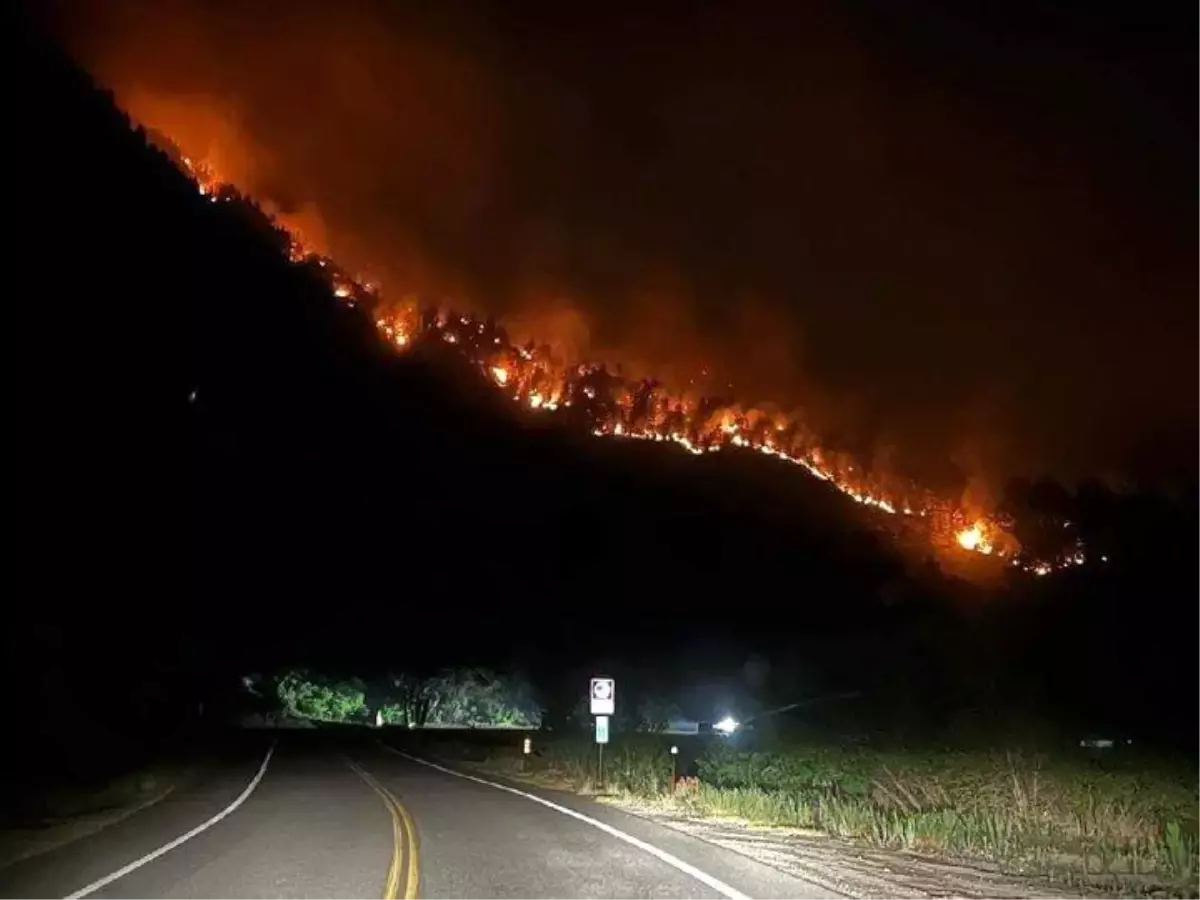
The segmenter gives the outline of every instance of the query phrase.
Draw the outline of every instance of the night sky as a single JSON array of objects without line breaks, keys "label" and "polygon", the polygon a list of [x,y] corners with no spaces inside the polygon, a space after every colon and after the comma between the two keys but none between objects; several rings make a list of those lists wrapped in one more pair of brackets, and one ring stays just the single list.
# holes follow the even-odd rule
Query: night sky
[{"label": "night sky", "polygon": [[935,481],[949,471],[999,480],[1013,472],[1111,476],[1195,470],[1197,398],[1195,21],[1169,21],[1163,5],[1033,4],[831,4],[707,4],[601,5],[479,3],[222,3],[60,3],[60,25],[71,49],[128,110],[284,213],[307,238],[353,268],[375,273],[393,295],[411,290],[502,315],[533,335],[684,379],[705,367],[744,398],[801,407],[818,428]]}]

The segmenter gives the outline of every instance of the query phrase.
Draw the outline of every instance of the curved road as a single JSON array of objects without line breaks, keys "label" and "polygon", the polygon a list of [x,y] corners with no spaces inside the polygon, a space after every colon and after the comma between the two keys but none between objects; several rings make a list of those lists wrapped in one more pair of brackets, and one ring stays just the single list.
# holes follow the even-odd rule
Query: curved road
[{"label": "curved road", "polygon": [[386,897],[613,897],[798,898],[830,896],[829,892],[733,852],[582,798],[494,781],[489,784],[405,756],[376,742],[372,733],[360,731],[251,735],[218,767],[157,804],[95,834],[45,854],[0,869],[0,897],[24,897],[289,898]]}]

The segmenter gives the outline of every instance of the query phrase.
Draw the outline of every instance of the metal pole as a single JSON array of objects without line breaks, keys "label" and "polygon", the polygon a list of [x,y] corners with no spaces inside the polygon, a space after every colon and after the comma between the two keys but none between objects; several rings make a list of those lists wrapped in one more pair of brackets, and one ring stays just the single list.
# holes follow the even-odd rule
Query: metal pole
[{"label": "metal pole", "polygon": [[604,788],[604,778],[603,755],[604,744],[599,742],[598,747],[598,790],[602,792]]}]

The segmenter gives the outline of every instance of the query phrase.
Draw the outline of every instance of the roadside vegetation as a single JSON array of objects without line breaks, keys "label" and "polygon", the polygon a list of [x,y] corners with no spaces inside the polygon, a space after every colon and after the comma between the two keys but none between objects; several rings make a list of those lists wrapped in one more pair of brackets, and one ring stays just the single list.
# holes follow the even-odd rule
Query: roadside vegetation
[{"label": "roadside vegetation", "polygon": [[384,724],[410,727],[519,728],[537,727],[541,716],[529,684],[519,676],[498,673],[484,668],[446,669],[430,676],[392,675],[367,681],[357,677],[339,678],[297,668],[272,676],[248,676],[242,681],[247,690],[293,718],[325,722],[374,724],[377,714]]},{"label": "roadside vegetation", "polygon": [[[661,735],[618,735],[605,751],[604,790],[688,817],[731,817],[755,825],[813,830],[891,850],[985,861],[1009,871],[1046,876],[1062,886],[1123,894],[1198,896],[1197,785],[1195,768],[1120,756],[1097,757],[1000,752],[877,750],[859,747],[782,745],[770,750],[743,750],[718,737],[684,754],[694,758],[673,784],[672,738]],[[515,744],[490,747],[484,766],[586,793],[597,792],[596,746],[585,738],[563,736],[547,740],[538,735],[536,753],[524,758]],[[454,756],[454,746],[438,744],[438,750]],[[466,753],[478,763],[482,755],[477,747]]]},{"label": "roadside vegetation", "polygon": [[8,809],[0,819],[0,868],[48,851],[86,836],[162,799],[191,777],[193,769],[185,764],[164,764],[139,769],[88,785],[60,784],[38,797],[37,802],[22,809]]}]

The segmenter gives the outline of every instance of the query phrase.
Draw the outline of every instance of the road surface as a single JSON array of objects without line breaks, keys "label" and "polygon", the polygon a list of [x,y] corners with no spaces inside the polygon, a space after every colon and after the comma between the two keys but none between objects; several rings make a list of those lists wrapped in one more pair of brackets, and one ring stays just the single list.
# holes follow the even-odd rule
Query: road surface
[{"label": "road surface", "polygon": [[310,898],[370,897],[541,897],[798,898],[830,896],[829,892],[738,854],[582,798],[500,782],[482,783],[387,749],[368,730],[266,733],[249,736],[225,761],[158,803],[102,831],[45,854],[0,869],[0,897]]}]

